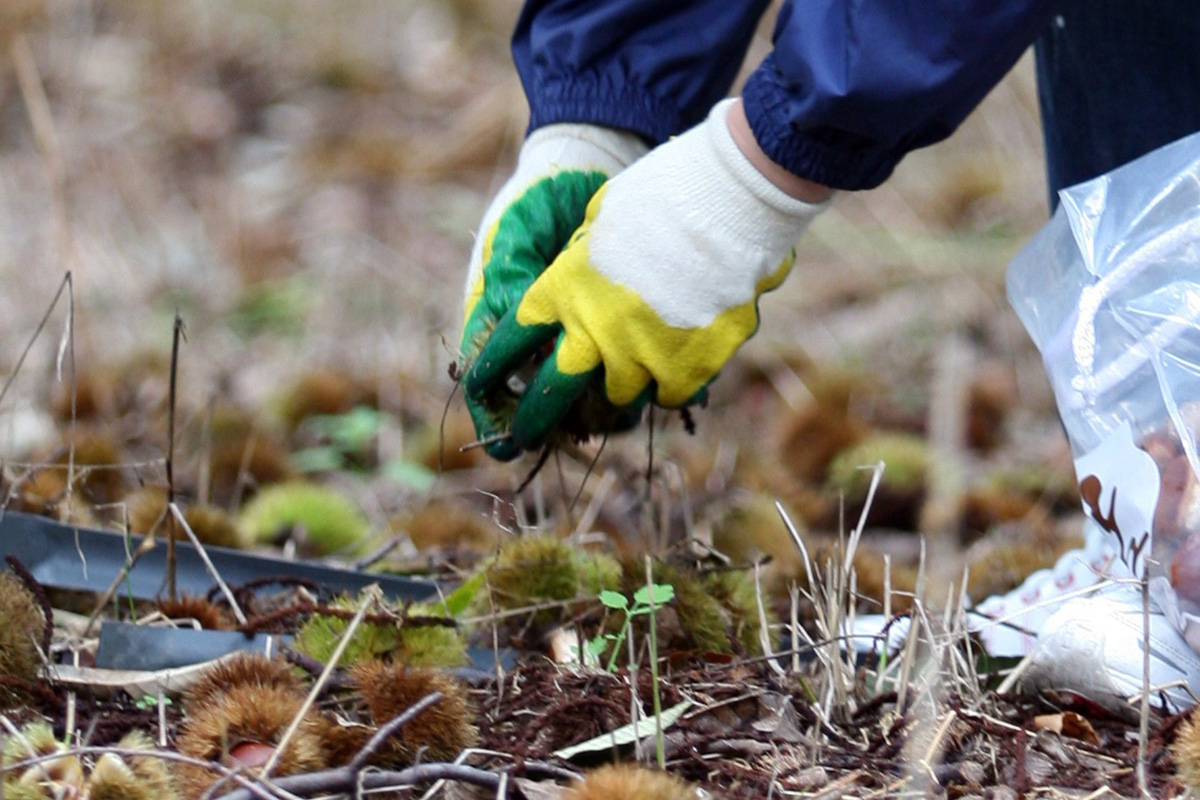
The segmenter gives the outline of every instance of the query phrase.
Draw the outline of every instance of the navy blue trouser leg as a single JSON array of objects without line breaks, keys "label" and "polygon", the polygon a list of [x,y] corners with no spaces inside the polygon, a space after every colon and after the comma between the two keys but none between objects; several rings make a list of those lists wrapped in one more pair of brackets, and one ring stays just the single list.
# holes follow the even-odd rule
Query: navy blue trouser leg
[{"label": "navy blue trouser leg", "polygon": [[1045,136],[1047,168],[1052,207],[1059,189],[1096,177],[1160,146],[1200,129],[1200,0],[1067,0],[1060,15],[1036,44],[1038,88]]}]

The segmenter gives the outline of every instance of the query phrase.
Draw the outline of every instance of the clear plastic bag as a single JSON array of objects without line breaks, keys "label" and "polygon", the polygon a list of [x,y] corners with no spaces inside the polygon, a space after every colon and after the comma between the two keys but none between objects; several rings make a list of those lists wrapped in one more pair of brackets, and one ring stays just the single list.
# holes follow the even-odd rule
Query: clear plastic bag
[{"label": "clear plastic bag", "polygon": [[1196,650],[1200,651],[1200,190],[1200,133],[1155,151],[1108,174],[1063,191],[1054,217],[1014,260],[1008,274],[1008,297],[1041,352],[1073,451],[1084,512],[1112,536],[1121,558],[1136,576],[1147,575],[1153,597]]}]

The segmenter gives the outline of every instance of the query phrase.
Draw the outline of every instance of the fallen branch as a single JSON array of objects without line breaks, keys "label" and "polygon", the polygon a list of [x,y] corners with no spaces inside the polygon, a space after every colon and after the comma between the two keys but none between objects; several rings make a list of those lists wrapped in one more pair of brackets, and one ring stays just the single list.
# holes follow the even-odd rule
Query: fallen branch
[{"label": "fallen branch", "polygon": [[[364,790],[389,790],[420,783],[442,780],[460,781],[495,791],[501,784],[503,773],[497,773],[470,766],[447,763],[429,763],[394,771],[372,771],[364,772],[348,767],[274,779],[272,784],[280,790],[302,797],[352,791],[359,787]],[[244,788],[219,796],[213,800],[248,800],[261,795]]]}]

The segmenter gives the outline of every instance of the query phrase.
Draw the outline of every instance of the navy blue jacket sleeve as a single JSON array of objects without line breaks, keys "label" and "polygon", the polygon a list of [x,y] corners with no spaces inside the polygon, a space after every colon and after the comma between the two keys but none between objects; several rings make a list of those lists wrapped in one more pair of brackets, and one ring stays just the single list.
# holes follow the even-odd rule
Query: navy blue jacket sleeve
[{"label": "navy blue jacket sleeve", "polygon": [[1049,23],[1058,3],[1048,0],[791,0],[781,10],[774,36],[774,50],[749,78],[742,93],[747,115],[758,142],[769,157],[792,172],[825,185],[848,190],[872,188],[885,180],[906,153],[948,137]]},{"label": "navy blue jacket sleeve", "polygon": [[702,120],[712,106],[726,95],[740,67],[757,23],[770,0],[528,0],[519,18],[513,40],[513,54],[531,109],[530,129],[557,122],[584,122],[631,130],[657,144]]},{"label": "navy blue jacket sleeve", "polygon": [[[1049,22],[1058,4],[1055,0],[788,0],[781,9],[774,35],[774,50],[750,77],[742,93],[752,130],[768,156],[794,173],[832,187],[850,190],[871,188],[886,179],[906,153],[946,138],[1004,75]],[[632,130],[657,143],[701,120],[711,106],[728,92],[767,0],[529,0],[520,15],[513,43],[514,57],[531,105],[531,129],[555,122],[586,122]]]}]

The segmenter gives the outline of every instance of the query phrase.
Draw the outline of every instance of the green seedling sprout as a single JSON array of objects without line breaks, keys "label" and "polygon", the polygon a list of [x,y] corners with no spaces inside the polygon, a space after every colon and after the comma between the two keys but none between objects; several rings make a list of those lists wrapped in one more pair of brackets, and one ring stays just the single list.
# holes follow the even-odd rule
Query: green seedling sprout
[{"label": "green seedling sprout", "polygon": [[144,695],[134,701],[135,707],[140,710],[150,710],[158,707],[160,700],[163,705],[172,705],[172,700],[170,697],[153,695]]},{"label": "green seedling sprout", "polygon": [[621,592],[606,590],[600,592],[599,601],[607,608],[620,612],[625,615],[620,631],[616,634],[602,633],[591,640],[587,646],[588,653],[598,660],[605,650],[611,647],[611,653],[606,668],[607,672],[614,672],[617,657],[628,634],[635,616],[652,614],[658,607],[671,601],[674,597],[674,587],[669,584],[650,584],[640,588],[634,593],[632,604],[627,596]]}]

